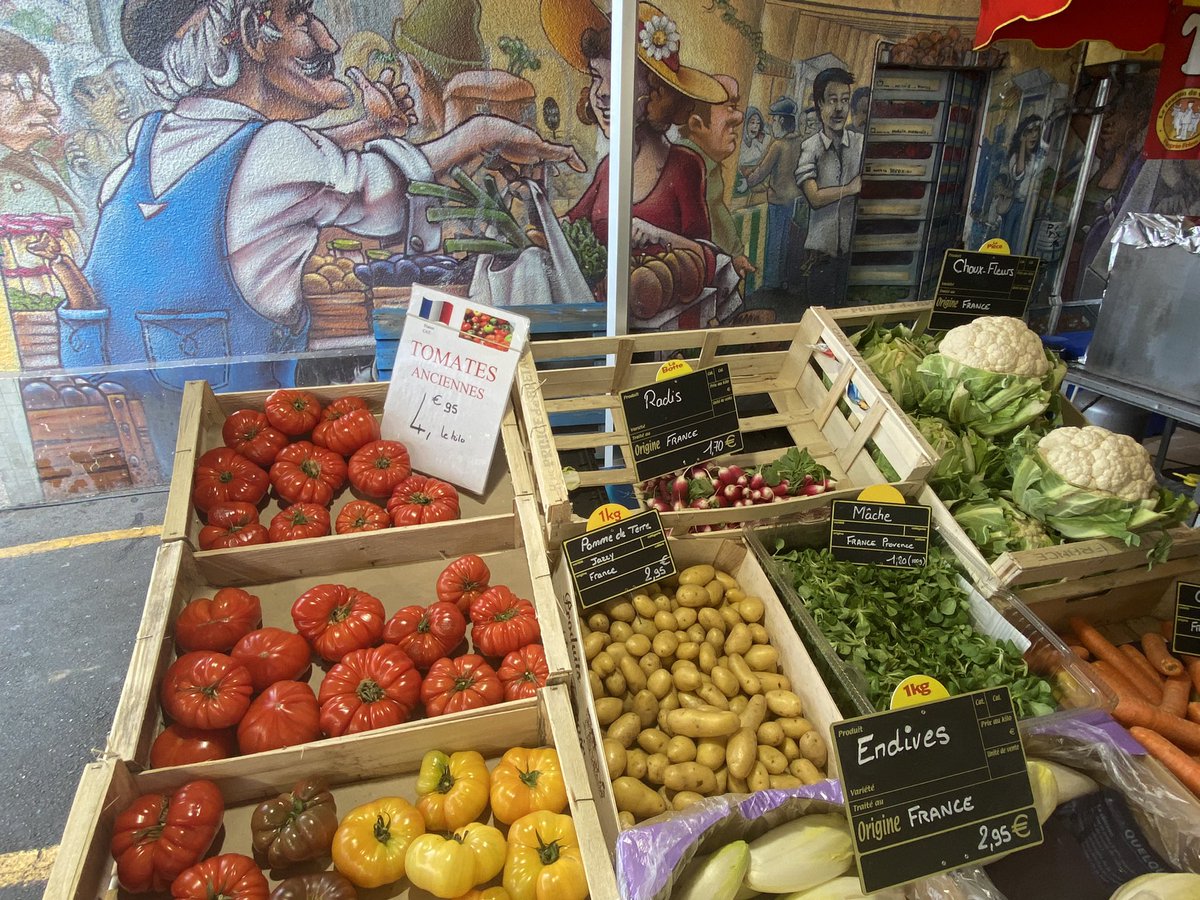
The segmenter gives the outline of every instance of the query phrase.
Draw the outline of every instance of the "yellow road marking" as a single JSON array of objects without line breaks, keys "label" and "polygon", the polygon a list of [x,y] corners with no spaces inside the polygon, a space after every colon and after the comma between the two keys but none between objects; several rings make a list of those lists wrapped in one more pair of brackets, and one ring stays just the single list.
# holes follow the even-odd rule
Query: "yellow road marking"
[{"label": "yellow road marking", "polygon": [[10,547],[0,548],[0,560],[21,557],[63,549],[67,549],[113,541],[160,536],[162,531],[162,525],[152,525],[117,530],[97,532],[23,544]]},{"label": "yellow road marking", "polygon": [[47,881],[58,852],[58,844],[41,849],[18,851],[0,855],[0,889],[23,884]]}]

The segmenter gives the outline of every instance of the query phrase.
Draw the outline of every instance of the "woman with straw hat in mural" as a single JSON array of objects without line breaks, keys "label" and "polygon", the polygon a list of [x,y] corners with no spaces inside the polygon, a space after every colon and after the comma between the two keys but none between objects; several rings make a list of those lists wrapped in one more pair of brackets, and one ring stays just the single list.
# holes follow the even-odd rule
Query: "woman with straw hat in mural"
[{"label": "woman with straw hat in mural", "polygon": [[[711,227],[705,201],[705,166],[698,154],[667,140],[669,128],[686,123],[696,103],[717,104],[727,101],[726,89],[711,75],[680,63],[681,36],[678,24],[651,3],[638,3],[637,62],[635,76],[633,203],[631,227],[633,246],[644,254],[671,248],[691,250],[705,260],[704,284],[712,284],[717,271],[717,249],[711,244]],[[581,98],[579,113],[585,124],[596,123],[607,137],[610,125],[610,21],[590,0],[542,0],[541,13],[544,30],[555,49],[571,67],[590,76],[586,104]],[[602,242],[607,234],[609,161],[607,157],[599,162],[592,182],[567,216],[568,220],[587,219]]]}]

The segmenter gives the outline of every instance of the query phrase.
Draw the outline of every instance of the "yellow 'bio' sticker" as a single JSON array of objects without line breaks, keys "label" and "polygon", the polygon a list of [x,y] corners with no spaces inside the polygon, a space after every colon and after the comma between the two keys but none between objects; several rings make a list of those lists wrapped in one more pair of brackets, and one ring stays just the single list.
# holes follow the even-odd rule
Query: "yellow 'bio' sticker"
[{"label": "yellow 'bio' sticker", "polygon": [[932,701],[946,699],[950,696],[948,690],[938,681],[930,676],[924,675],[913,675],[905,679],[897,686],[892,695],[890,708],[895,709],[913,706]]}]

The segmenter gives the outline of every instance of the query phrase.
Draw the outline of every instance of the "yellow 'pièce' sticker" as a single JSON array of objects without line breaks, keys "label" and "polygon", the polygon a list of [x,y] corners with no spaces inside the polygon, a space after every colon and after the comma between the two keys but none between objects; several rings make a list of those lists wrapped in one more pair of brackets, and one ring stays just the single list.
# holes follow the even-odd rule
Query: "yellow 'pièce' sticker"
[{"label": "yellow 'pi\u00e8ce' sticker", "polygon": [[948,690],[938,681],[931,676],[923,675],[913,675],[905,679],[897,686],[892,695],[890,707],[894,709],[913,706],[932,701],[946,699],[950,696]]}]

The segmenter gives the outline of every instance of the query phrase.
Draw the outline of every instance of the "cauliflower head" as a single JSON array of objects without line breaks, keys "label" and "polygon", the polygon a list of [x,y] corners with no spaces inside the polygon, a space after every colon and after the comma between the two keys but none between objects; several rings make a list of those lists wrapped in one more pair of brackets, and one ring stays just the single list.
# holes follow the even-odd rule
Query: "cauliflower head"
[{"label": "cauliflower head", "polygon": [[990,316],[975,319],[967,324],[955,327],[946,333],[939,346],[940,353],[964,365],[994,373],[1036,377],[1044,376],[1051,368],[1040,338],[1020,319],[1012,317]]},{"label": "cauliflower head", "polygon": [[1104,428],[1090,425],[1083,427],[1061,427],[1053,430],[1039,441],[1037,447],[1045,462],[1064,480],[1077,487],[1110,493],[1126,501],[1142,501],[1153,497],[1158,486],[1148,451],[1130,436],[1114,433]]}]

